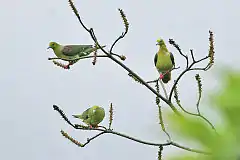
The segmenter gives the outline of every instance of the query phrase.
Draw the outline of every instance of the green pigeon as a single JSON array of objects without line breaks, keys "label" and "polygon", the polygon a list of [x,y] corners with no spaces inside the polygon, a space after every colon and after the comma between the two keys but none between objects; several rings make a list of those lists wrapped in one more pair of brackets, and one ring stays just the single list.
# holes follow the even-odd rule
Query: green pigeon
[{"label": "green pigeon", "polygon": [[73,115],[73,117],[77,118],[82,119],[83,122],[90,126],[90,128],[94,127],[94,128],[98,127],[98,124],[104,119],[105,115],[105,113],[104,108],[100,107],[95,105],[96,106],[94,106],[90,108],[89,108],[82,113],[83,114],[77,115]]},{"label": "green pigeon", "polygon": [[[49,45],[48,49],[52,48],[56,56],[61,59],[69,62],[69,64],[63,67],[66,69],[69,69],[69,66],[73,64],[73,62],[76,62],[76,58],[77,59],[81,57],[86,56],[93,52],[97,49],[99,49],[98,47],[96,48],[92,45],[60,45],[59,43],[55,42],[50,42]],[[102,46],[103,49],[106,46]]]},{"label": "green pigeon", "polygon": [[163,39],[158,39],[156,45],[159,45],[159,49],[154,58],[154,63],[160,75],[160,79],[165,83],[169,83],[167,82],[171,80],[171,71],[175,65],[174,58],[173,54],[170,52],[168,50]]}]

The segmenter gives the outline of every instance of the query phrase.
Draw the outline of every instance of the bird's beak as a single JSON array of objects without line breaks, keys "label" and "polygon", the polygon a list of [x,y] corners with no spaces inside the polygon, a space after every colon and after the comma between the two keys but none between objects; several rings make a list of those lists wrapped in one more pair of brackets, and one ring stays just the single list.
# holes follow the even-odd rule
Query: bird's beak
[{"label": "bird's beak", "polygon": [[46,49],[50,49],[51,47],[50,46]]},{"label": "bird's beak", "polygon": [[159,43],[156,43],[156,45],[159,45]]}]

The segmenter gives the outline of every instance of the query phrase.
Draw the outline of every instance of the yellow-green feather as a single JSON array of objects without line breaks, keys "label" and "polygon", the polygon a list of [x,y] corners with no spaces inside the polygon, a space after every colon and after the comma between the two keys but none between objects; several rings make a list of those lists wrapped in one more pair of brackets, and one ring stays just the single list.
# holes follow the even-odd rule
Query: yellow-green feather
[{"label": "yellow-green feather", "polygon": [[[64,46],[59,44],[55,42],[50,42],[49,47],[53,49],[54,52],[57,57],[67,61],[73,61],[81,57],[86,56],[95,51],[96,49],[91,45],[68,45]],[[106,46],[102,46],[103,49]],[[68,48],[69,46],[69,50],[68,52]],[[96,48],[98,49],[100,48]]]},{"label": "yellow-green feather", "polygon": [[90,108],[85,111],[80,115],[72,115],[76,118],[82,119],[82,121],[88,125],[90,125],[94,127],[95,127],[103,120],[105,116],[105,112],[103,108],[98,106],[94,106]]},{"label": "yellow-green feather", "polygon": [[[168,71],[172,69],[174,65],[174,61],[172,56],[171,58],[171,54],[168,50],[165,44],[162,39],[162,43],[159,44],[159,46],[160,46],[158,51],[155,56],[155,65],[158,71],[158,72],[163,74]],[[165,74],[163,79],[162,79],[164,83],[167,83],[171,78],[171,72],[170,72],[166,74]]]}]

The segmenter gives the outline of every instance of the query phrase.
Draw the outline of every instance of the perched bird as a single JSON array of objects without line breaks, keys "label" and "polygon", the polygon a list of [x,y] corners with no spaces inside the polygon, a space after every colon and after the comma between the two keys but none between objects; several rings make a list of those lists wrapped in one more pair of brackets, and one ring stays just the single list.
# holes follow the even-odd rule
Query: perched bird
[{"label": "perched bird", "polygon": [[163,39],[158,39],[156,45],[159,45],[159,49],[154,58],[154,63],[157,69],[160,74],[160,78],[164,83],[168,83],[169,80],[171,80],[171,71],[175,65],[173,54],[170,52],[168,50]]},{"label": "perched bird", "polygon": [[[56,42],[50,42],[49,45],[48,49],[52,48],[56,56],[61,59],[69,62],[69,64],[63,67],[66,69],[69,69],[69,66],[73,64],[74,60],[76,63],[76,59],[77,59],[81,57],[86,56],[93,52],[97,49],[99,49],[100,48],[96,48],[92,45],[61,45]],[[106,46],[102,46],[103,49]]]},{"label": "perched bird", "polygon": [[94,127],[94,128],[98,127],[98,124],[104,119],[105,115],[105,113],[104,108],[102,108],[98,106],[94,106],[90,108],[89,108],[82,113],[83,114],[77,115],[73,115],[73,117],[77,118],[82,119],[83,122],[90,126],[90,128]]}]

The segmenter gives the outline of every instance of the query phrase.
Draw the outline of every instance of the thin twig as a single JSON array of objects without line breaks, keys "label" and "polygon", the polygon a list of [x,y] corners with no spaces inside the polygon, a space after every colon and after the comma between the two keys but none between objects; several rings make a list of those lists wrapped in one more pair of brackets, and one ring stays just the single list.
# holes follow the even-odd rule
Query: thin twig
[{"label": "thin twig", "polygon": [[180,103],[177,103],[179,107],[180,107],[182,111],[190,115],[195,116],[202,118],[205,122],[209,124],[214,131],[216,132],[216,130],[214,126],[209,120],[199,113],[192,113],[184,109]]},{"label": "thin twig", "polygon": [[110,49],[110,54],[113,54],[112,51],[114,47],[117,43],[119,41],[124,38],[128,31],[129,25],[129,24],[127,20],[126,16],[123,11],[122,9],[118,9],[123,20],[125,27],[125,31],[123,32],[122,33],[113,43]]},{"label": "thin twig", "polygon": [[159,122],[163,131],[167,136],[168,137],[168,141],[171,142],[171,138],[169,133],[166,131],[163,119],[162,113],[162,109],[160,105],[158,103],[159,115]]},{"label": "thin twig", "polygon": [[148,81],[145,83],[156,83],[159,79],[159,78],[155,80]]},{"label": "thin twig", "polygon": [[82,144],[82,147],[84,147],[88,144],[93,140],[98,137],[104,134],[106,132],[104,131],[101,132],[94,136],[90,138],[88,138],[86,143]]},{"label": "thin twig", "polygon": [[169,39],[169,43],[172,45],[179,51],[180,55],[182,55],[186,60],[186,68],[188,68],[189,63],[188,56],[183,54],[181,50],[181,49],[178,44],[177,45],[173,39]]},{"label": "thin twig", "polygon": [[79,21],[83,28],[89,32],[91,31],[86,27],[82,21],[80,16],[76,8],[75,9],[75,5],[74,5],[72,0],[70,0],[68,1],[70,6],[77,17]]},{"label": "thin twig", "polygon": [[170,142],[171,144],[172,145],[179,148],[189,151],[197,153],[201,153],[204,154],[209,155],[212,153],[208,152],[202,151],[190,148],[182,146],[174,142]]},{"label": "thin twig", "polygon": [[191,57],[192,57],[192,61],[195,62],[194,53],[193,55],[193,51],[194,50],[190,49]]},{"label": "thin twig", "polygon": [[66,122],[74,128],[75,128],[75,124],[74,126],[69,120],[64,113],[57,105],[53,105],[53,109],[57,111]]},{"label": "thin twig", "polygon": [[165,95],[166,99],[168,99],[168,95],[165,87],[162,81],[160,79],[160,83]]}]

